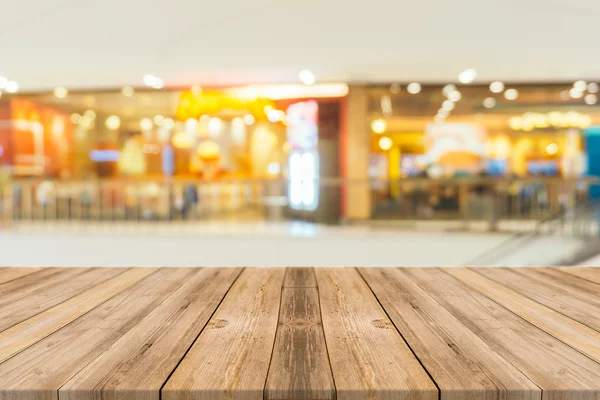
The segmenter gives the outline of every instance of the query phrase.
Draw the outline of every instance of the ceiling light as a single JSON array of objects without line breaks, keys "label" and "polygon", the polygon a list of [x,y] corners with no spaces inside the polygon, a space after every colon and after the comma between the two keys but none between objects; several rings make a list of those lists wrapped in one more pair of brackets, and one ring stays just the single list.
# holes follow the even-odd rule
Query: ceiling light
[{"label": "ceiling light", "polygon": [[71,122],[74,124],[78,124],[80,123],[82,118],[80,114],[74,113],[73,113],[70,118]]},{"label": "ceiling light", "polygon": [[84,116],[91,120],[94,120],[96,117],[96,113],[92,110],[87,110],[86,112],[85,110]]},{"label": "ceiling light", "polygon": [[122,88],[121,92],[124,97],[131,97],[134,95],[135,91],[133,87],[129,86],[126,86]]},{"label": "ceiling light", "polygon": [[220,135],[223,128],[223,122],[220,118],[216,117],[212,117],[209,121],[208,126],[208,130],[211,136],[215,137]]},{"label": "ceiling light", "polygon": [[171,118],[165,118],[163,122],[163,127],[168,130],[173,129],[175,126],[175,121]]},{"label": "ceiling light", "polygon": [[507,89],[504,94],[505,98],[508,100],[515,100],[518,98],[519,94],[518,90],[516,89]]},{"label": "ceiling light", "polygon": [[143,81],[145,85],[151,87],[155,89],[160,89],[164,87],[164,81],[160,78],[156,76],[149,74],[148,74],[143,77]]},{"label": "ceiling light", "polygon": [[442,107],[444,110],[451,111],[455,108],[455,103],[451,100],[446,100],[442,103]]},{"label": "ceiling light", "polygon": [[474,69],[467,69],[459,74],[458,81],[464,84],[469,84],[473,82],[476,79],[477,75],[477,71]]},{"label": "ceiling light", "polygon": [[490,91],[494,93],[500,93],[503,91],[504,91],[505,86],[503,82],[499,81],[494,81],[496,82],[492,82],[489,87]]},{"label": "ceiling light", "polygon": [[446,84],[442,90],[442,93],[447,97],[453,92],[456,90],[456,86],[453,84]]},{"label": "ceiling light", "polygon": [[251,114],[246,114],[243,118],[245,124],[249,126],[254,124],[255,122],[255,117]]},{"label": "ceiling light", "polygon": [[587,85],[587,91],[591,93],[598,93],[598,92],[600,88],[598,84],[599,83],[592,82]]},{"label": "ceiling light", "polygon": [[448,99],[454,102],[455,102],[459,101],[462,97],[461,91],[455,90],[454,91],[450,92],[448,96]]},{"label": "ceiling light", "polygon": [[422,88],[420,84],[415,82],[414,83],[410,83],[407,87],[407,91],[411,94],[416,94],[420,93]]},{"label": "ceiling light", "polygon": [[381,119],[377,119],[371,122],[371,128],[374,133],[380,134],[386,131],[387,127],[387,124],[385,120]]},{"label": "ceiling light", "polygon": [[393,83],[390,85],[390,89],[391,93],[396,94],[400,93],[401,89],[401,85],[398,83]]},{"label": "ceiling light", "polygon": [[554,155],[558,153],[559,148],[557,144],[555,143],[551,143],[546,146],[546,153],[549,155]]},{"label": "ceiling light", "polygon": [[590,105],[594,105],[597,103],[598,99],[597,95],[595,94],[589,94],[585,96],[585,100],[586,104]]},{"label": "ceiling light", "polygon": [[391,139],[387,137],[381,137],[379,140],[379,146],[382,150],[386,151],[391,149],[393,145],[393,143]]},{"label": "ceiling light", "polygon": [[110,130],[118,130],[121,124],[121,121],[119,117],[115,115],[112,115],[107,118],[105,122],[105,126]]},{"label": "ceiling light", "polygon": [[149,118],[142,118],[144,119],[140,120],[140,126],[141,130],[146,131],[148,131],[152,129],[153,127],[153,121]]},{"label": "ceiling light", "polygon": [[490,97],[484,99],[483,103],[484,107],[490,109],[495,107],[496,105],[496,101],[494,98]]},{"label": "ceiling light", "polygon": [[0,76],[0,89],[4,89],[6,86],[8,82],[8,79],[6,77],[2,76]]},{"label": "ceiling light", "polygon": [[583,81],[584,80],[579,80],[574,83],[573,88],[574,88],[581,92],[585,91],[587,88],[587,82]]},{"label": "ceiling light", "polygon": [[54,96],[61,99],[66,98],[68,94],[68,90],[66,88],[62,87],[58,87],[54,89]]},{"label": "ceiling light", "polygon": [[5,88],[6,92],[11,93],[17,93],[19,89],[19,84],[15,81],[7,81],[5,85]]},{"label": "ceiling light", "polygon": [[299,77],[300,81],[306,85],[313,85],[316,81],[315,75],[310,71],[306,70],[304,70],[299,73]]},{"label": "ceiling light", "polygon": [[442,118],[447,118],[449,115],[449,111],[448,111],[444,109],[440,109],[440,111],[439,109],[437,115],[444,117]]},{"label": "ceiling light", "polygon": [[569,92],[570,96],[574,99],[579,99],[583,97],[583,91],[579,90],[577,87],[573,87]]},{"label": "ceiling light", "polygon": [[163,123],[165,119],[165,117],[161,115],[156,115],[153,119],[154,124],[158,126],[161,126]]}]

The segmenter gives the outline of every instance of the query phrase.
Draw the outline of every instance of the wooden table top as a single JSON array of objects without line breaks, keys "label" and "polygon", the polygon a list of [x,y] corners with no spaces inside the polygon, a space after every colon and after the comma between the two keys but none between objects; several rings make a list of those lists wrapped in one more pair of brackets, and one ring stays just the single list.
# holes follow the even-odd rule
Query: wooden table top
[{"label": "wooden table top", "polygon": [[58,400],[333,399],[600,399],[600,268],[544,268],[526,269],[484,268],[359,268],[163,268],[159,269],[65,268],[0,269],[0,400]]}]

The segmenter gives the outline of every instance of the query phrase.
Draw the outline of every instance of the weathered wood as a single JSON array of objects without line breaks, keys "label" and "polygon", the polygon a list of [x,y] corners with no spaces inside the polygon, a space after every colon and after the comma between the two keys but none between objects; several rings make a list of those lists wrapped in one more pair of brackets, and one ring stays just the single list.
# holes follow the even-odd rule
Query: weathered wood
[{"label": "weathered wood", "polygon": [[162,391],[162,400],[243,399],[262,399],[274,343],[285,268],[253,268],[244,270],[221,304],[205,329],[166,384]]},{"label": "weathered wood", "polygon": [[559,340],[516,315],[492,300],[448,274],[450,269],[417,268],[404,270],[407,275],[462,323],[542,389],[544,400],[579,400],[600,398],[600,364],[592,360]]},{"label": "weathered wood", "polygon": [[42,270],[42,268],[8,268],[0,268],[0,284],[11,281],[36,272]]},{"label": "weathered wood", "polygon": [[[14,292],[9,295],[0,296],[0,332],[9,328],[64,301],[124,272],[126,269],[106,268],[74,268],[63,270],[68,273],[59,273],[43,280],[44,284],[33,288],[30,284],[26,293],[18,296],[18,292]],[[37,274],[33,274],[21,279],[35,278]]]},{"label": "weathered wood", "polygon": [[288,269],[284,285],[295,285],[283,289],[278,325],[275,343],[265,390],[265,400],[306,399],[335,399],[335,390],[322,327],[319,302],[319,297],[313,271],[309,268],[303,269]]},{"label": "weathered wood", "polygon": [[59,393],[62,400],[93,400],[99,398],[106,400],[158,400],[161,388],[200,333],[242,269],[214,268],[194,269],[184,280],[182,285],[96,359],[60,388]]},{"label": "weathered wood", "polygon": [[26,320],[0,333],[0,362],[4,361],[78,318],[82,315],[135,284],[157,270],[155,269],[145,268],[129,269],[121,274],[111,279],[89,289],[72,298]]},{"label": "weathered wood", "polygon": [[446,272],[501,305],[543,330],[600,363],[600,333],[595,330],[520,294],[514,290],[497,283],[470,269],[464,268],[447,268]]},{"label": "weathered wood", "polygon": [[565,267],[561,268],[558,268],[558,270],[566,273],[571,274],[590,281],[595,283],[600,284],[600,268],[596,267]]},{"label": "weathered wood", "polygon": [[284,282],[284,287],[289,288],[300,288],[304,287],[315,288],[317,287],[315,278],[313,268],[287,268],[286,274]]},{"label": "weathered wood", "polygon": [[600,283],[596,283],[574,275],[564,272],[557,268],[548,268],[520,268],[518,272],[525,273],[540,282],[550,285],[557,286],[563,289],[584,297],[589,301],[600,304]]},{"label": "weathered wood", "polygon": [[[600,331],[600,303],[590,301],[585,297],[573,292],[551,284],[544,283],[545,276],[537,277],[525,268],[480,268],[475,270],[482,275],[500,284],[508,287],[522,295],[572,319],[597,331]],[[597,294],[597,301],[600,301],[600,290]],[[596,345],[600,347],[600,339]]]},{"label": "weathered wood", "polygon": [[404,338],[436,383],[441,392],[441,398],[445,400],[508,399],[525,399],[532,400],[541,398],[541,390],[525,376],[439,304],[402,271],[394,268],[371,269],[365,268],[359,270]]},{"label": "weathered wood", "polygon": [[[185,282],[193,271],[192,269],[161,269],[148,276],[148,270],[140,270],[145,274],[135,276],[136,279],[146,274],[146,279],[138,280],[114,296],[71,323],[0,364],[0,400],[57,400],[59,389],[80,371],[109,348],[147,316]],[[127,275],[123,277],[129,283],[135,275]]]},{"label": "weathered wood", "polygon": [[438,399],[438,390],[394,327],[364,281],[355,269],[341,268],[315,269],[319,290],[323,324],[338,399]]}]

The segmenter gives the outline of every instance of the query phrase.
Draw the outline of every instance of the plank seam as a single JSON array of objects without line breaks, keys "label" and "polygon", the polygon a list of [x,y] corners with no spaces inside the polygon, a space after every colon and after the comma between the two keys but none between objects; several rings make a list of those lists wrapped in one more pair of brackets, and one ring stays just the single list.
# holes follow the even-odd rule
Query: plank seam
[{"label": "plank seam", "polygon": [[166,385],[173,375],[190,351],[206,328],[225,299],[229,293],[231,289],[237,281],[246,268],[245,267],[240,269],[239,273],[231,283],[229,287],[211,314],[208,318],[206,324],[202,328],[196,337],[191,343],[188,348],[174,367],[173,369],[165,379],[158,392],[158,400],[162,400],[163,390]]},{"label": "plank seam", "polygon": [[[513,367],[530,381],[534,385],[540,390],[540,399],[544,399],[544,392],[542,388],[535,382],[533,378],[516,366],[491,344],[486,340],[467,326],[449,309],[437,300],[434,296],[430,295],[426,288],[425,288],[409,274],[404,275],[409,279],[416,285],[429,295],[432,300],[436,303],[443,309],[447,311],[450,315],[454,316],[463,327],[478,337],[496,353],[500,357]],[[468,287],[469,289],[474,290],[464,283],[451,275],[447,274],[452,278],[458,281]],[[445,273],[444,268],[434,268],[441,271]],[[500,307],[505,308],[501,304]],[[513,311],[507,310],[511,313]]]},{"label": "plank seam", "polygon": [[[526,323],[530,325],[534,328],[548,335],[557,340],[578,353],[589,359],[593,362],[598,363],[598,362],[587,355],[576,349],[571,346],[555,336],[527,320],[508,308],[499,303],[493,299],[489,297],[484,293],[480,292],[464,282],[457,278],[446,272],[444,268],[437,268],[444,273],[448,275],[452,278],[458,281],[470,289],[483,296],[498,306],[504,309],[518,318],[522,320]],[[509,360],[505,358],[509,363],[526,376],[535,384],[537,384],[529,375],[522,371]],[[546,393],[543,388],[539,387],[542,392],[542,399],[544,399]]]},{"label": "plank seam", "polygon": [[[600,331],[593,327],[588,326],[587,324],[567,315],[562,312],[540,302],[534,299],[527,295],[513,289],[506,285],[499,282],[495,279],[488,277],[480,273],[476,270],[472,268],[469,268],[471,271],[476,273],[484,278],[489,280],[517,294],[522,296],[539,305],[552,311],[557,313],[570,320],[578,323],[590,329],[591,330],[600,334]],[[543,331],[577,351],[583,354],[587,357],[591,359],[595,362],[600,364],[600,360],[596,360],[570,345],[554,335],[515,313],[519,317]],[[496,303],[505,308],[505,307],[498,303]],[[495,301],[490,298],[490,300]]]},{"label": "plank seam", "polygon": [[319,287],[319,283],[315,271],[314,266],[311,270],[315,280],[315,284],[317,291],[317,297],[319,309],[319,314],[321,321],[321,328],[323,335],[327,359],[331,374],[332,381],[334,389],[334,399],[337,399],[337,386],[335,380],[335,376],[334,376],[330,358],[329,349],[327,342],[327,338],[324,331],[323,319],[321,303],[321,299]]},{"label": "plank seam", "polygon": [[368,282],[362,274],[360,268],[354,267],[363,281],[365,283],[385,314],[387,318],[394,327],[408,348],[422,368],[426,373],[432,382],[435,386],[437,390],[438,396],[438,400],[441,400],[441,390],[439,386],[431,374],[427,369],[422,362],[396,325],[369,284]]},{"label": "plank seam", "polygon": [[[52,308],[70,300],[75,297],[79,295],[85,291],[89,290],[105,282],[118,276],[127,271],[127,269],[124,269],[123,272],[112,277],[109,277],[103,280],[98,282],[94,285],[83,291],[74,293],[71,297],[67,298],[53,306],[43,310],[41,310],[37,313],[30,316],[24,320],[17,322],[12,325],[7,327],[0,332],[1,333],[12,328],[17,325],[26,321],[31,318],[33,318],[42,313]],[[73,277],[68,277],[64,279],[71,279],[77,276],[84,275],[94,270],[98,269],[96,266],[91,268],[81,268],[83,272],[77,274]],[[27,296],[33,292],[45,289],[49,286],[55,285],[64,282],[60,281],[59,282],[51,283],[47,285],[41,287],[27,294]],[[29,274],[28,276],[33,274]]]},{"label": "plank seam", "polygon": [[[145,280],[157,273],[161,269],[157,269],[156,271],[150,274],[134,284],[120,292],[114,294],[114,295],[107,298],[93,308],[73,319],[73,320],[47,335],[42,337],[37,341],[25,347],[16,353],[12,355],[6,359],[1,362],[4,363],[31,347],[48,337],[56,333],[69,326],[77,321],[81,318],[93,311],[107,302],[125,291]],[[128,268],[121,273],[109,279],[113,279],[125,273],[134,268]],[[32,316],[25,320],[20,322],[19,324],[27,321],[36,316]],[[35,315],[38,315],[49,310],[45,310]],[[98,285],[92,287],[88,290],[92,289]],[[106,282],[104,281],[98,284]],[[63,302],[57,305],[57,306],[63,303]]]},{"label": "plank seam", "polygon": [[269,363],[263,386],[263,399],[266,400],[268,399],[267,394],[267,386],[268,380],[270,373],[274,355],[275,346],[279,334],[281,322],[281,307],[283,300],[283,295],[286,288],[285,281],[286,283],[286,278],[291,268],[286,268],[284,276],[282,281],[280,294],[279,299],[279,304],[278,309],[276,331],[273,337],[273,342],[271,348],[271,356],[269,359]]}]

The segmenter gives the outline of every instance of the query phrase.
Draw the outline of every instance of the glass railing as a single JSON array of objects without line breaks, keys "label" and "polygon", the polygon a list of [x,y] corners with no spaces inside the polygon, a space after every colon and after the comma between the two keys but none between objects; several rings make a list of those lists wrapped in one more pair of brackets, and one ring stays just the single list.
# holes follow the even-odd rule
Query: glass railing
[{"label": "glass railing", "polygon": [[519,222],[529,230],[538,222],[588,203],[589,186],[595,183],[595,179],[528,178],[520,179],[494,178],[469,178],[443,179],[407,178],[395,181],[375,180],[347,180],[336,178],[328,178],[314,182],[318,190],[319,206],[314,210],[294,210],[288,194],[289,181],[285,179],[204,181],[179,179],[170,180],[156,179],[65,180],[19,179],[6,180],[0,187],[0,220],[5,224],[22,221],[125,221],[129,222],[174,221],[193,221],[213,219],[259,220],[304,219],[316,222],[353,222],[353,217],[344,215],[344,204],[358,193],[363,195],[368,222],[392,221],[455,221],[468,230],[472,223],[478,223],[486,230],[504,230],[508,221]]}]

